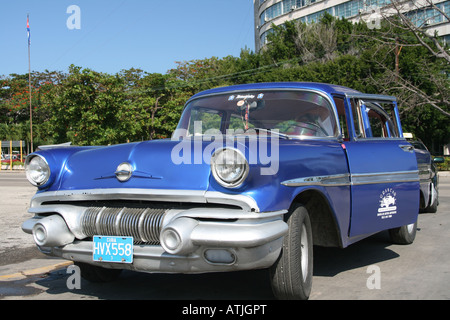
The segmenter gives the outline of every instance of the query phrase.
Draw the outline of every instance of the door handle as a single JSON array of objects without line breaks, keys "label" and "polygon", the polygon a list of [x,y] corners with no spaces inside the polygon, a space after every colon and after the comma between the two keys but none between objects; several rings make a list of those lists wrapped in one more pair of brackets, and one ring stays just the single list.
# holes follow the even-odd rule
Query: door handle
[{"label": "door handle", "polygon": [[413,153],[414,149],[415,148],[411,145],[399,145],[399,146],[403,151]]}]

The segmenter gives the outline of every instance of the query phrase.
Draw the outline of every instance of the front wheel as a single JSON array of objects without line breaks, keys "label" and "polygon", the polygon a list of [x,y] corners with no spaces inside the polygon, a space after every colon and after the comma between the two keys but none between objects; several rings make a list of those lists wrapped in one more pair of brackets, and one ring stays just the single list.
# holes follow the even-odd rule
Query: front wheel
[{"label": "front wheel", "polygon": [[312,230],[309,216],[305,207],[298,205],[289,214],[287,221],[288,227],[288,233],[284,238],[282,251],[276,263],[272,266],[270,270],[272,289],[276,298],[281,299],[289,299],[304,300],[308,299],[311,291],[313,270],[313,251]]}]

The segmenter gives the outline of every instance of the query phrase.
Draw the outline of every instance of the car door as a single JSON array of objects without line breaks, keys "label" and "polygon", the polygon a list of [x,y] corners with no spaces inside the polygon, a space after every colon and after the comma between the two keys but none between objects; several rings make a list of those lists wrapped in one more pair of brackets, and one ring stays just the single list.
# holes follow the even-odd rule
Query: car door
[{"label": "car door", "polygon": [[419,206],[419,181],[416,158],[412,146],[403,138],[395,100],[390,101],[380,96],[378,99],[366,97],[361,98],[355,97],[346,97],[346,112],[349,119],[349,128],[353,133],[350,138],[342,143],[347,153],[351,187],[351,220],[349,230],[349,237],[359,236],[416,222]]}]

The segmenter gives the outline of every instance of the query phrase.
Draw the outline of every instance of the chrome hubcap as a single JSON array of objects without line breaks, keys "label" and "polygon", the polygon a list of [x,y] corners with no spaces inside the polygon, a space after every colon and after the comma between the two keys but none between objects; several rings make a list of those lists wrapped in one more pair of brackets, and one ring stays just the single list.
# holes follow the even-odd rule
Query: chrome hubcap
[{"label": "chrome hubcap", "polygon": [[413,232],[415,223],[413,223],[408,225],[407,224],[407,229],[408,233],[412,233]]},{"label": "chrome hubcap", "polygon": [[302,224],[301,237],[301,266],[303,281],[306,281],[308,270],[308,241],[307,232],[306,228],[304,224]]}]

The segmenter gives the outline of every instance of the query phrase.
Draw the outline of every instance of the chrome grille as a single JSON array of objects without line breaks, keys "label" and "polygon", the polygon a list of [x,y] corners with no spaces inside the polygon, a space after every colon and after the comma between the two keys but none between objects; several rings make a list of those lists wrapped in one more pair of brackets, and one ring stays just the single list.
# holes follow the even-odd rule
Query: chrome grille
[{"label": "chrome grille", "polygon": [[160,208],[137,208],[115,207],[89,207],[84,212],[81,223],[82,227],[82,231],[86,236],[91,237],[95,235],[114,236],[129,236],[133,237],[136,243],[144,243],[159,244],[159,239],[163,217],[165,213],[166,209]]}]

